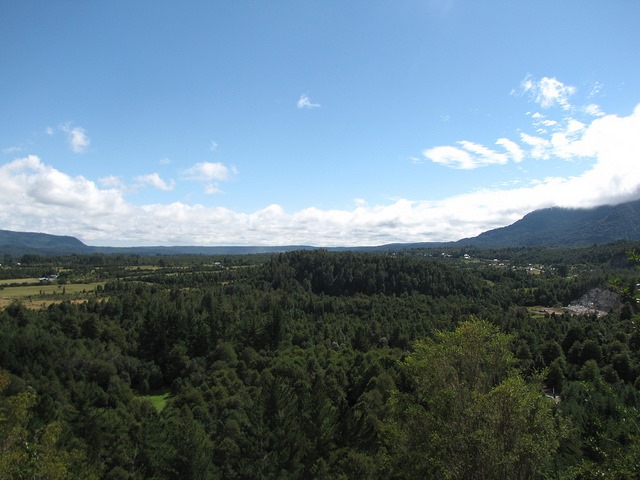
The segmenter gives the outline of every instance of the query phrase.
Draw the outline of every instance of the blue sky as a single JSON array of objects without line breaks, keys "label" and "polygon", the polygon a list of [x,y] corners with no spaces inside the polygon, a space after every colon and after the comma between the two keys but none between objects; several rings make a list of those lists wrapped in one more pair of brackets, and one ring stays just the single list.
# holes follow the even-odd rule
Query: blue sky
[{"label": "blue sky", "polygon": [[585,207],[640,199],[640,1],[495,1],[455,0],[397,1],[288,1],[188,2],[145,1],[84,2],[1,2],[0,57],[0,229],[72,235],[91,245],[378,245],[383,243],[455,240],[512,223],[530,211],[550,206]]}]

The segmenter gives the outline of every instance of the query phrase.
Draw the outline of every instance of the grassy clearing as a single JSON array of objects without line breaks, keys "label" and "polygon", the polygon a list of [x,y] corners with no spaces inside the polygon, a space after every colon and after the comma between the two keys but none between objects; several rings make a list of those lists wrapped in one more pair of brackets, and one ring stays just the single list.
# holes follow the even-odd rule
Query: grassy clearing
[{"label": "grassy clearing", "polygon": [[27,308],[43,308],[53,303],[59,303],[66,300],[75,301],[82,301],[93,295],[97,286],[104,286],[104,282],[96,282],[92,283],[70,284],[61,285],[57,284],[25,285],[14,286],[10,287],[6,286],[0,289],[0,309],[17,300],[21,301]]},{"label": "grassy clearing", "polygon": [[30,284],[39,283],[39,278],[14,278],[10,279],[0,279],[0,286],[6,285],[17,284],[21,285],[26,284]]},{"label": "grassy clearing", "polygon": [[527,308],[533,319],[534,318],[542,318],[548,315],[554,314],[559,315],[563,315],[561,314],[567,313],[567,309],[562,307],[554,307],[536,306],[532,306]]},{"label": "grassy clearing", "polygon": [[140,396],[140,398],[149,400],[159,414],[164,408],[170,396],[170,392],[169,391],[163,393],[152,395],[148,395]]}]

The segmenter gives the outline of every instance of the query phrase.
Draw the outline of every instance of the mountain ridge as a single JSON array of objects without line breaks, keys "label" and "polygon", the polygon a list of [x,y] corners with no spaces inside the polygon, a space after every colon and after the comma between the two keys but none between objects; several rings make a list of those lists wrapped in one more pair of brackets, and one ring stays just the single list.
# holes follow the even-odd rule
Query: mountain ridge
[{"label": "mountain ridge", "polygon": [[621,240],[640,240],[640,199],[616,205],[606,205],[585,209],[572,209],[556,207],[535,210],[527,214],[521,219],[508,226],[493,229],[482,233],[475,237],[460,240],[456,243],[463,245],[501,247],[534,246],[582,246],[606,243]]}]

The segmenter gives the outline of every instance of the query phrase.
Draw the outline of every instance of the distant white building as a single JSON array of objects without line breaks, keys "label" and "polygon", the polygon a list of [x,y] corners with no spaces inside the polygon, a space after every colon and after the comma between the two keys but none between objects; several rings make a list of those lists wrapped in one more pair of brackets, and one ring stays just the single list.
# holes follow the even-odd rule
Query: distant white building
[{"label": "distant white building", "polygon": [[58,275],[54,274],[47,277],[42,277],[38,279],[41,283],[48,282],[50,283],[58,279]]}]

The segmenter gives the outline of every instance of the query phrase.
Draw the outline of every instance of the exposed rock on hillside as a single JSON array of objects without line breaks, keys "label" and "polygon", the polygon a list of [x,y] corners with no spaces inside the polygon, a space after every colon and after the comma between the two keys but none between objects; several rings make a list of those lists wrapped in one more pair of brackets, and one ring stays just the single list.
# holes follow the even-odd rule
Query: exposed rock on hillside
[{"label": "exposed rock on hillside", "polygon": [[614,292],[600,288],[594,288],[584,295],[578,300],[571,302],[567,308],[571,311],[578,314],[591,313],[595,313],[599,316],[605,315],[613,309],[620,307],[622,303],[620,295]]}]

